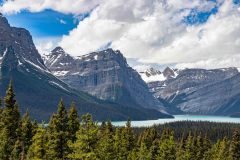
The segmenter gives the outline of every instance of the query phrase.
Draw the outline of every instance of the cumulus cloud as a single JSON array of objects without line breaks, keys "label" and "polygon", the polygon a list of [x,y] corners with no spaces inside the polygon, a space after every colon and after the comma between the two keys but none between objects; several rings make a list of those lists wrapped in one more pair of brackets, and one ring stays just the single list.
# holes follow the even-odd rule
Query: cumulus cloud
[{"label": "cumulus cloud", "polygon": [[80,14],[86,12],[93,9],[94,8],[99,4],[100,0],[5,0],[3,4],[0,8],[0,12],[8,14],[16,13],[20,12],[24,10],[27,10],[31,12],[38,12],[42,11],[46,9],[51,9],[60,12],[65,13]]},{"label": "cumulus cloud", "polygon": [[177,64],[174,66],[172,67],[181,69],[188,68],[199,68],[212,69],[221,68],[236,67],[240,68],[240,55],[235,55],[237,56],[227,56],[220,58],[214,58],[205,60],[195,61],[197,62],[181,63]]},{"label": "cumulus cloud", "polygon": [[[124,55],[128,58],[133,58],[144,64],[145,67],[152,63],[167,65],[177,64],[178,67],[202,67],[206,68],[216,66],[220,67],[236,65],[239,59],[240,49],[240,9],[239,5],[235,5],[232,0],[219,0],[215,1],[197,0],[127,0],[61,0],[57,1],[49,0],[35,0],[33,4],[25,0],[6,1],[0,10],[7,12],[18,12],[25,9],[35,12],[41,10],[49,8],[65,13],[72,13],[78,15],[81,13],[92,10],[91,14],[80,22],[77,27],[64,36],[59,44],[69,53],[75,56],[81,55],[98,50],[110,44],[110,47],[121,50]],[[187,15],[203,12],[211,12],[213,8],[217,8],[217,12],[213,14],[203,23],[190,25],[184,21]]]},{"label": "cumulus cloud", "polygon": [[45,55],[49,54],[51,50],[53,50],[56,46],[57,42],[58,44],[61,39],[61,37],[43,37],[41,38],[34,39],[34,43],[35,43],[37,49],[41,55]]},{"label": "cumulus cloud", "polygon": [[[187,0],[180,1],[176,0],[130,0],[128,1],[122,0],[116,1],[104,1],[94,10],[90,16],[80,23],[75,29],[71,31],[69,35],[64,36],[60,44],[70,53],[74,55],[81,55],[98,49],[111,41],[111,47],[121,50],[127,58],[135,58],[144,63],[177,64],[196,64],[191,62],[206,61],[205,65],[208,65],[209,59],[217,59],[221,57],[229,57],[233,60],[240,52],[240,12],[238,6],[234,5],[231,0],[220,0],[216,2],[197,0],[193,1]],[[214,15],[211,15],[207,21],[203,24],[191,25],[182,22],[185,17],[190,14],[192,8],[200,12],[207,12],[217,6],[219,11]],[[221,66],[227,66],[224,62]]]}]

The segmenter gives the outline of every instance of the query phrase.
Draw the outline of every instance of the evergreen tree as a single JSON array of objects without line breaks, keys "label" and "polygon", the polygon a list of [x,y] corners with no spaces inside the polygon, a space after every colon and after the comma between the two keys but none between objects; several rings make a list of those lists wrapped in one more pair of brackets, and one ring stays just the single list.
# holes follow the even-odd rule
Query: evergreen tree
[{"label": "evergreen tree", "polygon": [[114,133],[112,125],[110,121],[108,121],[104,128],[105,128],[105,130],[101,130],[101,135],[99,135],[100,138],[98,142],[97,148],[97,152],[98,156],[96,156],[100,159],[106,160],[110,160],[115,159],[116,155],[114,151],[113,144],[114,146]]},{"label": "evergreen tree", "polygon": [[71,143],[69,144],[70,148],[72,151],[73,152],[68,155],[68,158],[72,159],[76,159],[93,160],[97,158],[96,152],[96,148],[98,141],[98,127],[97,123],[93,122],[90,114],[87,114],[82,116],[82,120],[79,131],[77,133],[77,139],[75,143]]},{"label": "evergreen tree", "polygon": [[46,130],[44,129],[44,125],[41,125],[43,126],[39,126],[36,130],[36,134],[33,136],[32,140],[32,144],[29,149],[28,151],[27,158],[29,160],[42,160],[46,159],[46,146],[47,142],[46,135]]},{"label": "evergreen tree", "polygon": [[3,127],[2,120],[2,114],[3,110],[2,105],[2,101],[0,97],[0,129],[1,131]]},{"label": "evergreen tree", "polygon": [[22,157],[25,159],[24,157],[26,157],[27,152],[32,142],[31,142],[33,135],[33,128],[30,118],[28,110],[25,115],[23,117],[21,123],[21,131],[20,135],[21,139],[21,148],[22,146],[21,153]]},{"label": "evergreen tree", "polygon": [[115,139],[115,151],[117,154],[117,159],[127,159],[129,154],[131,153],[134,148],[135,140],[132,128],[131,129],[131,124],[130,120],[128,120],[125,127],[120,129],[118,129],[116,130]]},{"label": "evergreen tree", "polygon": [[220,140],[219,154],[217,155],[219,155],[217,160],[228,160],[229,158],[229,146],[230,144],[226,137],[221,141]]},{"label": "evergreen tree", "polygon": [[158,160],[175,160],[176,158],[176,151],[174,139],[173,132],[171,132],[167,130],[165,130],[162,135],[159,144],[160,142],[159,147],[159,153],[157,157]]},{"label": "evergreen tree", "polygon": [[67,143],[69,139],[68,135],[68,117],[67,112],[64,106],[62,98],[59,103],[57,113],[52,116],[49,124],[48,131],[48,136],[47,153],[47,157],[50,159],[66,159],[67,156],[69,151],[68,145]]},{"label": "evergreen tree", "polygon": [[204,151],[205,153],[203,146],[204,144],[203,139],[201,135],[201,134],[197,137],[196,142],[196,148],[195,146],[196,150],[196,160],[202,160],[204,157]]},{"label": "evergreen tree", "polygon": [[158,139],[155,139],[153,142],[151,148],[150,146],[149,154],[148,155],[149,159],[154,160],[156,160],[158,156],[159,150],[159,143]]},{"label": "evergreen tree", "polygon": [[177,150],[176,153],[176,159],[179,160],[184,160],[185,152],[185,145],[184,141],[185,143],[184,138],[184,134],[185,136],[184,132],[179,143],[178,144]]},{"label": "evergreen tree", "polygon": [[99,128],[99,132],[100,136],[103,135],[106,130],[106,126],[107,126],[105,121],[103,121],[100,126]]},{"label": "evergreen tree", "polygon": [[[32,134],[35,135],[37,131],[38,127],[39,126],[37,121],[35,119],[32,124]],[[44,125],[44,122],[43,123]]]},{"label": "evergreen tree", "polygon": [[203,140],[203,147],[202,147],[204,154],[204,158],[202,159],[211,159],[212,155],[211,153],[212,145],[207,135],[206,134]]},{"label": "evergreen tree", "polygon": [[139,156],[138,157],[138,153],[136,148],[134,148],[129,154],[127,159],[130,160],[137,160]]},{"label": "evergreen tree", "polygon": [[0,147],[0,159],[4,160],[6,159],[10,159],[12,152],[15,147],[15,144],[18,139],[18,132],[20,120],[20,114],[18,108],[18,106],[15,99],[15,95],[13,89],[13,85],[11,81],[7,90],[6,95],[4,99],[4,107],[2,111],[1,118],[1,128]]},{"label": "evergreen tree", "polygon": [[[155,159],[158,151],[157,150],[159,145],[158,144],[157,145],[155,140],[158,138],[158,135],[155,127],[153,127],[145,129],[143,133],[141,134],[140,138],[139,142],[140,141],[139,153],[138,156],[139,154],[139,159],[153,159],[155,156]],[[155,141],[155,144],[154,142]],[[147,153],[149,154],[146,154]]]},{"label": "evergreen tree", "polygon": [[211,156],[209,158],[213,159],[214,160],[218,160],[219,154],[220,144],[220,140],[218,140],[212,147],[210,152]]},{"label": "evergreen tree", "polygon": [[116,154],[116,159],[119,159],[120,160],[125,158],[126,160],[126,156],[125,154],[126,152],[124,147],[123,149],[122,136],[122,130],[124,129],[120,128],[116,128],[114,139],[114,151]]},{"label": "evergreen tree", "polygon": [[141,134],[141,138],[140,143],[145,143],[145,144],[148,150],[150,148],[154,140],[158,138],[158,135],[155,127],[153,127],[145,129],[142,135]]},{"label": "evergreen tree", "polygon": [[17,139],[14,146],[12,151],[11,154],[11,158],[9,159],[14,160],[20,160],[18,159],[24,160],[25,159],[25,155],[23,154],[22,153],[22,147],[23,149],[22,143],[20,139]]},{"label": "evergreen tree", "polygon": [[68,125],[69,139],[73,142],[77,141],[76,140],[76,132],[79,130],[80,122],[78,115],[78,113],[74,103],[72,103],[70,107],[70,109],[68,115]]},{"label": "evergreen tree", "polygon": [[240,158],[240,134],[239,130],[235,130],[233,134],[233,135],[230,148],[230,159],[233,160],[239,160]]},{"label": "evergreen tree", "polygon": [[122,140],[123,146],[127,152],[131,152],[135,145],[135,140],[133,131],[131,126],[131,122],[132,121],[128,120],[125,127],[124,128],[122,132]]},{"label": "evergreen tree", "polygon": [[185,146],[184,158],[183,159],[187,160],[191,160],[195,158],[194,155],[194,151],[193,150],[194,148],[193,143],[194,145],[193,140],[193,135],[192,137],[191,133],[190,131],[186,141]]},{"label": "evergreen tree", "polygon": [[209,156],[209,159],[216,160],[229,160],[229,143],[227,139],[225,137],[223,140],[219,140],[213,145],[211,153],[211,156]]},{"label": "evergreen tree", "polygon": [[146,154],[150,152],[149,151],[146,145],[146,143],[141,143],[141,144],[138,155],[138,159],[141,160],[145,160],[149,159],[149,154]]}]

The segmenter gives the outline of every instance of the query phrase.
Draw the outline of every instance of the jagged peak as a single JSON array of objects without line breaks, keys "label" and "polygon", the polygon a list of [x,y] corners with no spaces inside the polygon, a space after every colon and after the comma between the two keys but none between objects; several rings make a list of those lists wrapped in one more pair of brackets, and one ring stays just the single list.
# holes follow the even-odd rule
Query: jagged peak
[{"label": "jagged peak", "polygon": [[75,59],[85,60],[89,61],[90,60],[99,60],[105,58],[113,56],[120,56],[120,58],[126,60],[122,53],[118,50],[114,50],[111,48],[110,48],[103,50],[94,52],[87,54],[75,57],[77,58]]},{"label": "jagged peak", "polygon": [[152,67],[148,69],[147,69],[145,73],[146,73],[147,76],[149,76],[161,74],[161,71],[158,70]]},{"label": "jagged peak", "polygon": [[62,54],[66,53],[62,47],[58,46],[52,50],[51,53],[54,54]]},{"label": "jagged peak", "polygon": [[174,71],[175,70],[169,67],[166,67],[163,72],[164,77],[171,78],[172,77],[176,77],[176,72]]},{"label": "jagged peak", "polygon": [[0,26],[9,27],[10,27],[10,26],[7,19],[0,13]]},{"label": "jagged peak", "polygon": [[173,69],[167,66],[163,71],[163,72],[172,71],[173,71]]}]

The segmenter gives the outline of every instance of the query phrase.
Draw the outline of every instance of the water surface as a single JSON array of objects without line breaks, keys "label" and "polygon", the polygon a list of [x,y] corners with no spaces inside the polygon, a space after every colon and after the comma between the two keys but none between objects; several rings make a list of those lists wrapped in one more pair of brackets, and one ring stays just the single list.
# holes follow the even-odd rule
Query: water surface
[{"label": "water surface", "polygon": [[[133,121],[131,122],[132,126],[137,127],[144,127],[151,126],[155,124],[162,124],[171,122],[182,121],[202,121],[219,122],[237,123],[240,123],[240,118],[234,118],[226,116],[216,116],[198,115],[174,115],[174,119],[165,119],[151,120],[137,121]],[[124,126],[126,123],[126,121],[118,121],[116,122],[112,122],[113,125],[118,126]]]}]

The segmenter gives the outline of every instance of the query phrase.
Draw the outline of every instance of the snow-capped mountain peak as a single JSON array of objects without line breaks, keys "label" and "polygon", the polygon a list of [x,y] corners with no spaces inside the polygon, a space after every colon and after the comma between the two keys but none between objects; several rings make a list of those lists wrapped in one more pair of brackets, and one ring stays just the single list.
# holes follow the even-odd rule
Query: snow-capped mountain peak
[{"label": "snow-capped mountain peak", "polygon": [[171,78],[175,78],[178,74],[178,70],[176,69],[172,69],[168,67],[166,67],[162,72],[156,69],[152,68],[147,69],[146,71],[142,72],[139,73],[144,81],[148,83],[151,82],[155,82],[159,81],[161,82]]}]

